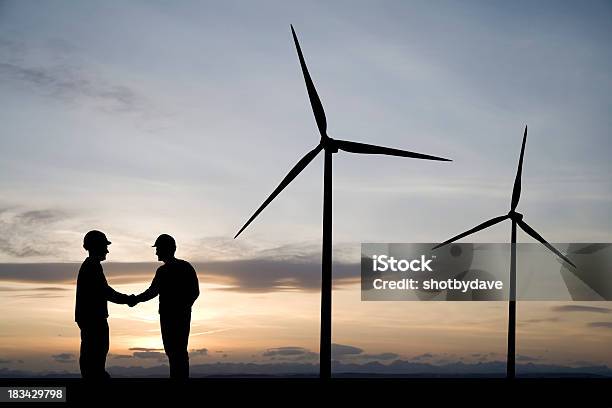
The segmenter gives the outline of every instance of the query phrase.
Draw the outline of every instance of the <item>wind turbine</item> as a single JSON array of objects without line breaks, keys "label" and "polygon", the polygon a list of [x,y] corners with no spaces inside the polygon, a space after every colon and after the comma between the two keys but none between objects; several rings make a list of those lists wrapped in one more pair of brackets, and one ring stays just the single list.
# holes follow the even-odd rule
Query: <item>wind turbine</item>
[{"label": "wind turbine", "polygon": [[332,294],[332,155],[340,150],[352,153],[369,154],[378,154],[430,160],[449,161],[449,159],[385,147],[343,140],[333,139],[327,135],[327,124],[324,110],[306,65],[295,31],[291,25],[292,34],[300,63],[312,109],[321,138],[318,145],[297,162],[277,187],[254,213],[233,238],[236,238],[291,181],[324,149],[324,160],[323,228],[322,263],[320,348],[320,378],[327,379],[331,377],[331,322],[332,306],[331,302]]},{"label": "wind turbine", "polygon": [[565,256],[550,244],[536,231],[523,221],[523,214],[516,212],[521,192],[521,179],[524,153],[527,135],[527,125],[525,127],[518,167],[513,189],[511,201],[510,210],[507,214],[493,218],[434,247],[436,249],[494,225],[508,219],[512,221],[511,236],[510,284],[509,299],[508,338],[507,361],[507,378],[515,378],[515,349],[516,327],[516,237],[517,225],[526,233],[541,243],[565,262],[575,267],[575,265]]}]

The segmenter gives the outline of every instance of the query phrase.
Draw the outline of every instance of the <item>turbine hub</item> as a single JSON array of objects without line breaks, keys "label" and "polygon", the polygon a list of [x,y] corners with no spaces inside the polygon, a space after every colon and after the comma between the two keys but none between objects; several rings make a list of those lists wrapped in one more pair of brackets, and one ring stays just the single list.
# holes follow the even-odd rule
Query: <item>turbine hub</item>
[{"label": "turbine hub", "polygon": [[515,211],[510,211],[508,214],[510,219],[511,219],[514,221],[521,221],[523,218],[523,214],[519,213]]},{"label": "turbine hub", "polygon": [[322,143],[325,150],[330,152],[332,153],[336,153],[338,152],[338,148],[336,144],[334,139],[326,135],[325,137],[322,137]]}]

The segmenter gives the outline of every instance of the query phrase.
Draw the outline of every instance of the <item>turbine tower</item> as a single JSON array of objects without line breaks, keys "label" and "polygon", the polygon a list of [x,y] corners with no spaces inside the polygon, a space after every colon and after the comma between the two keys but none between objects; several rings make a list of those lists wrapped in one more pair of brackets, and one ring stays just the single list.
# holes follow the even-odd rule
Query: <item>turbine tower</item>
[{"label": "turbine tower", "polygon": [[328,136],[326,116],[321,102],[307,68],[295,31],[291,25],[292,34],[297,52],[314,116],[321,137],[318,145],[304,156],[289,172],[277,187],[247,221],[234,237],[235,239],[291,181],[297,177],[320,152],[324,149],[324,183],[323,206],[323,234],[322,257],[321,306],[320,357],[320,378],[327,379],[331,377],[331,328],[332,300],[332,155],[340,150],[352,153],[369,154],[377,154],[440,161],[450,161],[449,159],[385,147],[349,141],[334,139]]},{"label": "turbine tower", "polygon": [[509,295],[507,365],[507,378],[515,378],[515,349],[516,327],[516,237],[517,225],[526,233],[541,243],[564,261],[575,268],[575,265],[565,256],[550,244],[537,232],[523,220],[523,214],[516,212],[521,192],[521,179],[524,153],[527,135],[527,125],[524,132],[518,167],[513,189],[511,201],[510,210],[507,214],[493,218],[434,247],[436,249],[494,225],[508,219],[512,221],[511,234],[510,286]]}]

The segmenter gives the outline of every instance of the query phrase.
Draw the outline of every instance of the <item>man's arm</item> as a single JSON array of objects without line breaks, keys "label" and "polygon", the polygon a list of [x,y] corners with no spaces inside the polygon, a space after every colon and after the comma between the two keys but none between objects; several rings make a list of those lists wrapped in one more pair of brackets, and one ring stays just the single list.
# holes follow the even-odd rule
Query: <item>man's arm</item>
[{"label": "man's arm", "polygon": [[111,287],[107,284],[106,285],[105,291],[106,293],[106,299],[111,302],[113,303],[120,304],[128,304],[133,303],[131,300],[131,296],[118,292]]},{"label": "man's arm", "polygon": [[152,299],[159,294],[160,280],[160,276],[159,268],[149,288],[135,297],[137,302],[145,302]]},{"label": "man's arm", "polygon": [[103,288],[104,295],[107,301],[118,304],[127,304],[131,303],[132,298],[128,295],[118,292],[109,285],[103,272],[102,268],[99,264],[97,265],[99,274],[98,278]]},{"label": "man's arm", "polygon": [[199,284],[197,276],[197,274],[194,268],[190,264],[191,270],[191,280],[190,285],[191,293],[190,306],[192,305],[199,296],[200,292],[199,288]]}]

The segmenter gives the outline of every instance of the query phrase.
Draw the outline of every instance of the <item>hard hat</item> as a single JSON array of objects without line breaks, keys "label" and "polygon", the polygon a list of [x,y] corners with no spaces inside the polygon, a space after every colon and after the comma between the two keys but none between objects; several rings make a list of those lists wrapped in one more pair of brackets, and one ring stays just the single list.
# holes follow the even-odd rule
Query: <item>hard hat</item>
[{"label": "hard hat", "polygon": [[176,243],[173,237],[167,234],[161,234],[156,240],[153,246],[151,247],[169,247],[176,248]]},{"label": "hard hat", "polygon": [[91,230],[85,234],[83,242],[84,249],[89,249],[95,246],[100,245],[110,245],[111,243],[103,232],[96,230]]}]

